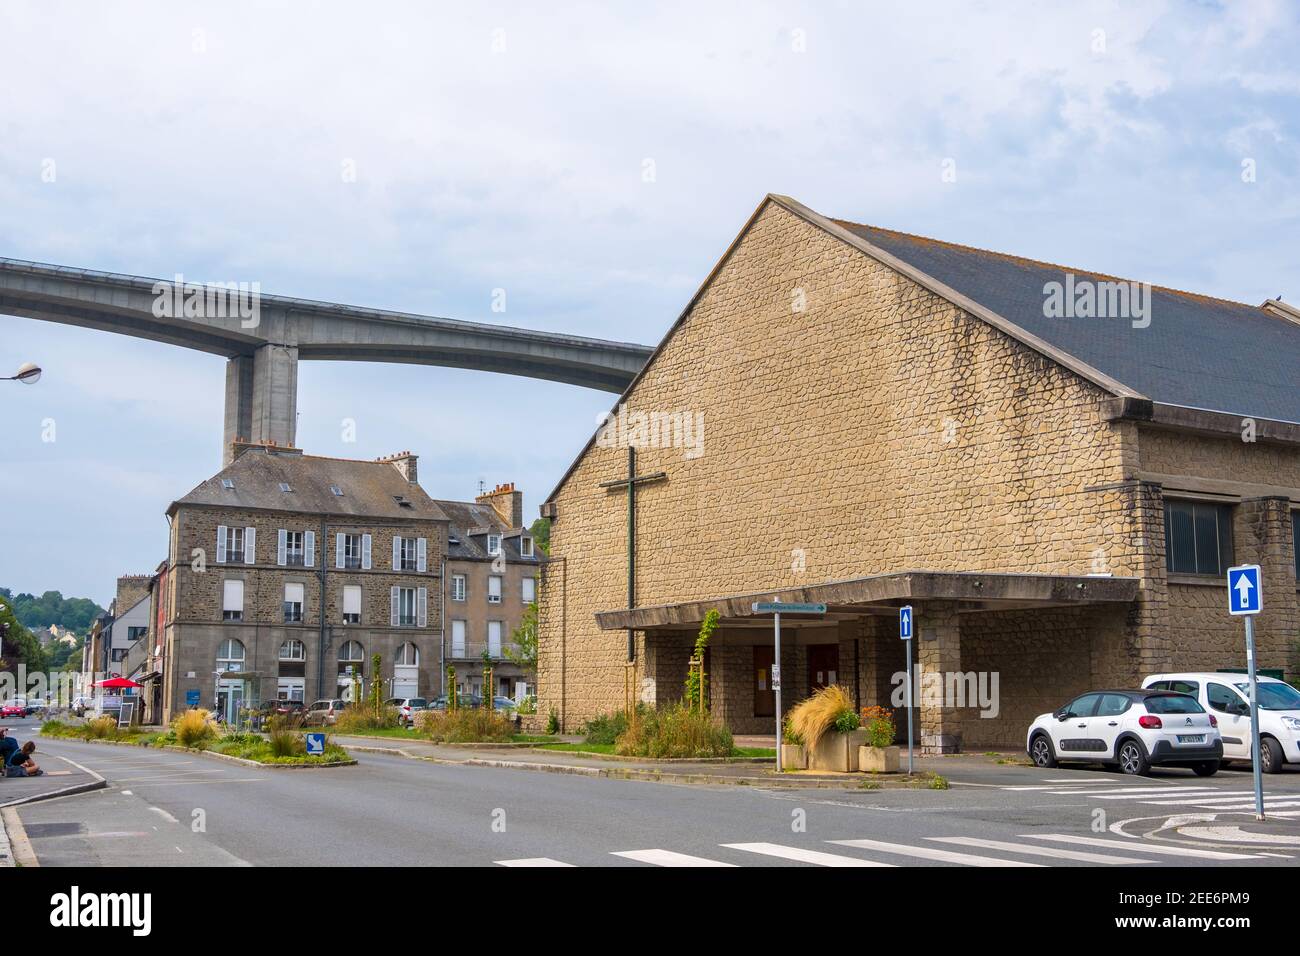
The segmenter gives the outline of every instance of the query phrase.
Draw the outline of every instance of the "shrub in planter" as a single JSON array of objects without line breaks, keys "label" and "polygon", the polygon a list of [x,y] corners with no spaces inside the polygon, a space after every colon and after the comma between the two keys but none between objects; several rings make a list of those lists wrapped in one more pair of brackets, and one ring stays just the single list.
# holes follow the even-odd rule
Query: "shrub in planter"
[{"label": "shrub in planter", "polygon": [[616,752],[622,755],[658,758],[683,758],[726,757],[735,754],[734,742],[731,732],[724,726],[715,722],[708,713],[702,713],[683,703],[676,703],[659,710],[639,709],[636,718],[616,740]]},{"label": "shrub in planter", "polygon": [[844,772],[855,771],[858,766],[858,748],[867,737],[859,727],[860,720],[847,691],[839,685],[829,685],[793,707],[789,716],[789,728],[804,740],[810,769]]},{"label": "shrub in planter", "polygon": [[859,769],[877,772],[897,772],[899,768],[899,747],[892,746],[896,731],[892,710],[877,706],[863,709],[862,714],[863,725],[866,732],[866,740],[859,752]]},{"label": "shrub in planter", "polygon": [[300,722],[295,716],[276,716],[270,719],[267,726],[267,743],[273,757],[306,756],[306,740],[298,730]]}]

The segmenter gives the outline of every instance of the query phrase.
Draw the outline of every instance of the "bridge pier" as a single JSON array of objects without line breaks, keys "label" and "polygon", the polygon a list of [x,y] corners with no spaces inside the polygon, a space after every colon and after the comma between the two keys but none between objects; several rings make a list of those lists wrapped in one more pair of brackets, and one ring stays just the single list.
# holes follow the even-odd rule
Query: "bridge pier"
[{"label": "bridge pier", "polygon": [[296,404],[298,349],[293,346],[269,344],[257,348],[252,355],[237,355],[229,359],[226,372],[225,408],[222,461],[225,466],[233,460],[232,443],[237,438],[258,442],[274,442],[280,445],[293,446],[296,438]]}]

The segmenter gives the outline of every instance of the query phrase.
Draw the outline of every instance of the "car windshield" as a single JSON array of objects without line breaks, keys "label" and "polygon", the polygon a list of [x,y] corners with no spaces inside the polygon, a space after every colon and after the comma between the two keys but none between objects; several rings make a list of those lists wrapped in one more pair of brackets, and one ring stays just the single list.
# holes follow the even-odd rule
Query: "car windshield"
[{"label": "car windshield", "polygon": [[[1289,684],[1269,681],[1258,683],[1259,697],[1259,707],[1268,710],[1300,710],[1300,692]],[[1249,700],[1249,682],[1234,683],[1233,685]]]},{"label": "car windshield", "polygon": [[1203,709],[1196,700],[1188,696],[1176,694],[1149,696],[1145,701],[1148,712],[1154,714],[1185,714],[1204,713]]}]

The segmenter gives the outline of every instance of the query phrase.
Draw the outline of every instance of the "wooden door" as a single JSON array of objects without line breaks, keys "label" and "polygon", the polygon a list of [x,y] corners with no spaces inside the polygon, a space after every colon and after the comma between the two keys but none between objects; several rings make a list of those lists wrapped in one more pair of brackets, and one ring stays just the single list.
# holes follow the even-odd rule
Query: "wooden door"
[{"label": "wooden door", "polygon": [[839,682],[839,647],[836,643],[824,645],[810,645],[807,649],[808,673],[808,686],[810,694],[822,688]]},{"label": "wooden door", "polygon": [[773,717],[775,713],[775,693],[772,687],[771,672],[774,659],[774,649],[770,646],[754,646],[753,651],[754,695],[754,717]]}]

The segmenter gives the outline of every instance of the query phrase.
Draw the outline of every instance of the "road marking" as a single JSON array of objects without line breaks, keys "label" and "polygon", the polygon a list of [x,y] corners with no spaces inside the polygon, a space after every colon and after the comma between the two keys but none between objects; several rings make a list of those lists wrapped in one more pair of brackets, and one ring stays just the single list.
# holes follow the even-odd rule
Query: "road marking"
[{"label": "road marking", "polygon": [[754,843],[721,844],[726,848],[829,867],[892,867],[896,865],[882,862],[771,843],[758,842]]},{"label": "road marking", "polygon": [[1190,826],[1178,829],[1180,833],[1192,838],[1225,842],[1257,843],[1293,846],[1300,846],[1300,836],[1273,835],[1242,830],[1241,826],[1224,826]]},{"label": "road marking", "polygon": [[573,867],[573,864],[566,863],[545,857],[538,858],[525,858],[509,860],[503,860],[493,861],[498,865],[509,867]]},{"label": "road marking", "polygon": [[[1104,794],[1108,796],[1123,794],[1153,794],[1157,795],[1185,793],[1199,793],[1210,794],[1222,792],[1219,788],[1211,787],[1180,787],[1176,786],[1164,787],[1143,786],[1108,790],[1062,790],[1048,791],[1057,794],[1082,795],[1093,795]],[[1120,800],[1127,797],[1115,797]]]},{"label": "road marking", "polygon": [[988,867],[992,866],[1033,867],[1040,867],[1041,864],[1010,860],[960,853],[928,847],[901,845],[866,839],[826,841],[834,844],[874,850],[919,858],[966,865]]},{"label": "road marking", "polygon": [[1021,838],[1045,840],[1128,851],[1221,860],[1242,860],[1256,858],[1256,854],[1243,854],[1204,850],[1154,844],[1135,840],[1127,843],[1108,839],[1058,834],[1023,834]]},{"label": "road marking", "polygon": [[1147,788],[1134,793],[1129,793],[1121,795],[1115,795],[1109,792],[1104,796],[1099,796],[1098,799],[1107,800],[1133,800],[1145,795],[1155,797],[1167,795],[1175,795],[1184,801],[1214,799],[1213,795],[1222,791],[1215,788],[1209,788],[1200,791],[1196,790],[1184,791],[1172,788],[1151,789]]},{"label": "road marking", "polygon": [[179,820],[167,811],[159,807],[150,805],[148,809],[158,814],[173,824],[179,824]]},{"label": "road marking", "polygon": [[661,849],[646,849],[648,850],[614,851],[612,855],[663,867],[734,867],[734,864],[697,857]]},{"label": "road marking", "polygon": [[1120,781],[1103,777],[1099,777],[1095,779],[1073,778],[1044,778],[1044,782],[1049,783],[1070,783],[1090,785],[1104,783],[1116,784]]},{"label": "road marking", "polygon": [[932,837],[926,838],[933,841],[994,850],[1003,850],[1008,852],[1107,865],[1136,865],[1152,863],[1152,860],[1118,856],[1110,856],[1094,853],[1046,847],[1040,847],[1001,841],[968,837]]}]

